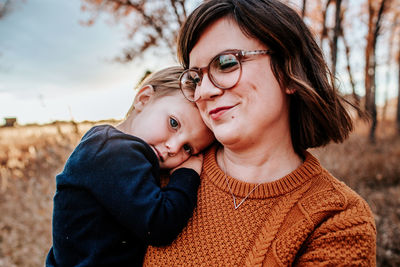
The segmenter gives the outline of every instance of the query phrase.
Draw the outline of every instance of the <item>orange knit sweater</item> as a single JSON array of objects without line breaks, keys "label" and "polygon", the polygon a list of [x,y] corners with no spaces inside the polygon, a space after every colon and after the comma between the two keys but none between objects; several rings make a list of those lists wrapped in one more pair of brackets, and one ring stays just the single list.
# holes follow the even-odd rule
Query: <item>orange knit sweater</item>
[{"label": "orange knit sweater", "polygon": [[[288,175],[274,182],[262,184],[256,188],[238,209],[234,209],[232,196],[227,186],[224,174],[216,162],[216,147],[214,146],[205,154],[201,183],[198,193],[198,203],[193,215],[185,229],[170,246],[158,248],[149,246],[145,257],[144,266],[286,266],[290,265],[301,266],[374,266],[376,261],[376,230],[372,213],[364,200],[347,186],[330,175],[311,154],[306,152],[305,162],[297,169]],[[228,181],[239,203],[256,185],[242,182],[228,176]]]}]

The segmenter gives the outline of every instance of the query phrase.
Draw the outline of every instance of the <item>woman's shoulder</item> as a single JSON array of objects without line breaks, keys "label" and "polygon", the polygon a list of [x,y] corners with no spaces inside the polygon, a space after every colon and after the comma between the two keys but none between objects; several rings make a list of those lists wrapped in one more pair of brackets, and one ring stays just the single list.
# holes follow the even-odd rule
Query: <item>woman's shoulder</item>
[{"label": "woman's shoulder", "polygon": [[312,185],[304,198],[300,200],[300,204],[306,213],[308,213],[311,218],[318,215],[325,214],[325,219],[337,219],[338,221],[345,222],[350,220],[354,222],[358,220],[365,223],[369,223],[375,227],[373,214],[367,202],[356,192],[343,182],[339,180],[326,170],[325,168],[321,167],[321,172],[316,179],[313,179]]},{"label": "woman's shoulder", "polygon": [[[373,266],[375,257],[376,232],[376,228],[373,214],[366,201],[357,193],[345,184],[337,179],[325,169],[321,166],[321,172],[311,179],[311,184],[308,190],[298,202],[298,206],[303,216],[299,216],[298,222],[288,227],[286,233],[279,238],[286,241],[285,245],[300,240],[303,236],[307,237],[301,245],[302,251],[299,255],[298,261],[296,265],[319,265],[323,264],[332,265],[358,265]],[[277,250],[285,251],[285,246],[277,246]],[[300,228],[300,234],[296,235]]]}]

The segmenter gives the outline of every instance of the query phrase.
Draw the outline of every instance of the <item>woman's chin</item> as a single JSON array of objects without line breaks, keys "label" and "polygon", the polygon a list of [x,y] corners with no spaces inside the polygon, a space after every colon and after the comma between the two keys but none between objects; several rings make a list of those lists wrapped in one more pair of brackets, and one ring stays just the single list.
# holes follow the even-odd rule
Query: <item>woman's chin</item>
[{"label": "woman's chin", "polygon": [[214,134],[218,142],[222,144],[224,146],[228,146],[226,147],[232,146],[239,143],[243,141],[242,137],[241,139],[240,131],[236,130],[235,132],[228,131],[224,131],[218,132],[219,131],[214,132]]}]

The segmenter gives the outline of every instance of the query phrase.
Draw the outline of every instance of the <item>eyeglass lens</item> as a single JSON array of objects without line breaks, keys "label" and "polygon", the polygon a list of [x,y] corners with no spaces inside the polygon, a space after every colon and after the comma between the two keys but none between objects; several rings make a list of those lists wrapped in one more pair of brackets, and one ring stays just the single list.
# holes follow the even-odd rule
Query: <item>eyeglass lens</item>
[{"label": "eyeglass lens", "polygon": [[[227,89],[233,87],[237,82],[240,76],[240,70],[241,66],[239,60],[236,55],[232,54],[222,54],[213,59],[210,63],[208,67],[208,75],[211,82],[217,87],[223,89]],[[186,98],[192,101],[196,101],[199,97],[195,95],[196,86],[201,85],[202,79],[202,74],[200,70],[187,70],[181,78],[181,87],[182,91]]]}]

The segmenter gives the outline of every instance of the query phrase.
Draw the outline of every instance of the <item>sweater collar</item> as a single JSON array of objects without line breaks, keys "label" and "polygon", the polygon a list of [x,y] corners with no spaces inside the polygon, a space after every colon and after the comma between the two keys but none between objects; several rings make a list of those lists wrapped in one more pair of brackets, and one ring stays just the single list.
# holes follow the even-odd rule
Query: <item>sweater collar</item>
[{"label": "sweater collar", "polygon": [[[274,197],[288,193],[294,190],[302,185],[313,177],[321,173],[322,170],[319,161],[313,156],[309,152],[305,151],[304,155],[306,160],[297,169],[285,176],[275,181],[264,183],[257,187],[249,197],[250,198],[263,198]],[[209,149],[205,155],[203,169],[203,175],[209,178],[216,186],[225,191],[229,192],[224,173],[218,165],[216,161],[216,154],[218,145],[215,145]],[[242,182],[228,175],[227,178],[232,190],[233,194],[238,197],[246,197],[249,193],[257,184]]]}]

